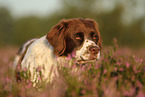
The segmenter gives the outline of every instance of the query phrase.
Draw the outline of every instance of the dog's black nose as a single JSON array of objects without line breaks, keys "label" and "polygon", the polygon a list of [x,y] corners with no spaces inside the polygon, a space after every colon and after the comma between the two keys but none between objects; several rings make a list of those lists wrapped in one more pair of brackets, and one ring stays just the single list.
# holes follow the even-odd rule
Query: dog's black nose
[{"label": "dog's black nose", "polygon": [[98,54],[100,50],[97,46],[91,46],[89,49],[90,53],[93,54]]}]

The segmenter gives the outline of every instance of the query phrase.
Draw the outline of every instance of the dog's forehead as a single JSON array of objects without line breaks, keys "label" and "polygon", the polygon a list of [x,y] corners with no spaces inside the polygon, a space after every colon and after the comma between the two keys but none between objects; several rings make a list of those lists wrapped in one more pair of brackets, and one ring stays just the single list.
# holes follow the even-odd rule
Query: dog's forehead
[{"label": "dog's forehead", "polygon": [[75,33],[80,32],[84,32],[85,33],[90,32],[94,32],[95,30],[95,25],[91,22],[85,20],[81,20],[77,19],[79,20],[74,20],[69,23],[68,30],[73,32],[73,33],[77,32]]},{"label": "dog's forehead", "polygon": [[81,19],[81,21],[84,25],[86,28],[95,28],[95,26],[93,22],[92,21],[84,20],[86,19]]}]

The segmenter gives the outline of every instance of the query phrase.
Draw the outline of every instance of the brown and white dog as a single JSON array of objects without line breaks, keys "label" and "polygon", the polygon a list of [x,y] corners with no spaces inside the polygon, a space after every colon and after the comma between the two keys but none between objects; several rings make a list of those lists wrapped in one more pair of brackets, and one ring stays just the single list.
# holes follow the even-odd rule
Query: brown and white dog
[{"label": "brown and white dog", "polygon": [[57,63],[57,61],[63,57],[64,60],[69,54],[75,53],[74,56],[77,62],[79,63],[86,62],[95,61],[100,58],[100,56],[102,41],[101,36],[97,27],[98,27],[98,25],[95,21],[91,19],[86,19],[76,18],[74,19],[62,20],[51,29],[48,34],[38,39],[34,39],[27,42],[22,47],[17,55],[14,68],[15,67],[16,69],[16,65],[17,65],[21,64],[22,68],[25,68],[30,70],[32,78],[32,80],[35,78],[33,74],[34,68],[36,68],[40,66],[44,68],[44,69],[42,72],[43,75],[45,80],[50,81],[50,74],[49,76],[50,73],[52,78],[54,75],[53,71],[54,72],[57,72],[56,68],[52,70],[51,70],[53,65],[55,67]]}]

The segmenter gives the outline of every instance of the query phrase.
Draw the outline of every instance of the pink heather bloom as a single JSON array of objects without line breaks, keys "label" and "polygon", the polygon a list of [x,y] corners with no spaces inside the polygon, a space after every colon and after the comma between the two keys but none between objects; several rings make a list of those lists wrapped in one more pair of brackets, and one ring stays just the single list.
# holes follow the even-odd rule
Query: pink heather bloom
[{"label": "pink heather bloom", "polygon": [[41,71],[42,68],[39,66],[36,70],[37,72]]},{"label": "pink heather bloom", "polygon": [[77,67],[75,63],[74,65],[73,63],[72,68],[76,68]]},{"label": "pink heather bloom", "polygon": [[67,61],[68,61],[72,58],[70,53],[69,55],[68,53]]},{"label": "pink heather bloom", "polygon": [[74,50],[72,53],[72,57],[75,57],[76,56],[76,52]]},{"label": "pink heather bloom", "polygon": [[40,76],[39,75],[38,80],[42,81],[40,80],[42,80]]},{"label": "pink heather bloom", "polygon": [[137,74],[139,72],[135,70],[134,73]]},{"label": "pink heather bloom", "polygon": [[90,70],[92,68],[91,64],[86,65],[88,66],[88,70]]},{"label": "pink heather bloom", "polygon": [[121,68],[118,70],[122,71],[125,69]]},{"label": "pink heather bloom", "polygon": [[138,81],[136,82],[138,87],[140,88],[144,87],[143,86],[140,81],[136,80]]},{"label": "pink heather bloom", "polygon": [[84,83],[85,84],[87,84],[87,80],[85,78]]},{"label": "pink heather bloom", "polygon": [[107,72],[106,68],[103,72],[103,74],[106,74]]},{"label": "pink heather bloom", "polygon": [[18,69],[20,69],[20,65],[18,63],[17,68]]},{"label": "pink heather bloom", "polygon": [[97,65],[96,64],[95,69],[98,69],[99,67],[99,65]]},{"label": "pink heather bloom", "polygon": [[134,73],[136,74],[141,72],[141,70],[135,70]]},{"label": "pink heather bloom", "polygon": [[134,89],[133,87],[128,90],[130,91],[125,91],[124,94],[126,96],[133,96],[135,92],[135,87]]},{"label": "pink heather bloom", "polygon": [[24,68],[23,71],[26,71],[26,68]]},{"label": "pink heather bloom", "polygon": [[136,62],[141,64],[143,61],[143,59],[138,59],[136,58],[135,60]]},{"label": "pink heather bloom", "polygon": [[115,67],[114,70],[117,71],[117,67]]},{"label": "pink heather bloom", "polygon": [[144,62],[143,61],[143,59],[140,59],[140,63]]},{"label": "pink heather bloom", "polygon": [[128,69],[130,66],[130,65],[127,61],[126,64],[125,64]]},{"label": "pink heather bloom", "polygon": [[31,81],[30,83],[26,85],[26,88],[30,88],[32,85]]},{"label": "pink heather bloom", "polygon": [[81,69],[81,71],[85,71],[85,66],[82,66]]},{"label": "pink heather bloom", "polygon": [[11,81],[10,78],[6,77],[7,84],[8,83]]},{"label": "pink heather bloom", "polygon": [[74,51],[70,54],[68,54],[67,60],[69,60],[75,57],[76,56],[76,52]]},{"label": "pink heather bloom", "polygon": [[136,97],[145,97],[145,93],[144,92],[140,90]]},{"label": "pink heather bloom", "polygon": [[26,80],[27,84],[28,83],[32,82],[30,80]]},{"label": "pink heather bloom", "polygon": [[81,93],[84,94],[86,93],[86,90],[82,90]]},{"label": "pink heather bloom", "polygon": [[133,68],[134,71],[136,71],[136,65],[134,65]]},{"label": "pink heather bloom", "polygon": [[115,38],[113,39],[114,43],[117,43],[117,39]]},{"label": "pink heather bloom", "polygon": [[120,66],[120,62],[117,62],[117,65]]}]

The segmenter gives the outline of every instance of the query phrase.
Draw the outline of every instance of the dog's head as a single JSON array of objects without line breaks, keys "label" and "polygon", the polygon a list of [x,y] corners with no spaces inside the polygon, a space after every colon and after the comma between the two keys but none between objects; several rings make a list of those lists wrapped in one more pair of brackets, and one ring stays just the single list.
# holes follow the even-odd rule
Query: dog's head
[{"label": "dog's head", "polygon": [[102,42],[101,36],[97,27],[98,27],[97,23],[93,20],[89,19],[85,19],[77,18],[76,19],[72,19],[64,20],[60,21],[58,24],[53,27],[52,28],[49,33],[48,33],[46,37],[50,44],[53,46],[55,56],[56,55],[63,56],[68,56],[66,55],[73,53],[71,52],[75,52],[75,57],[78,62],[84,61],[82,62],[97,60],[95,59],[99,59],[101,50]]}]

